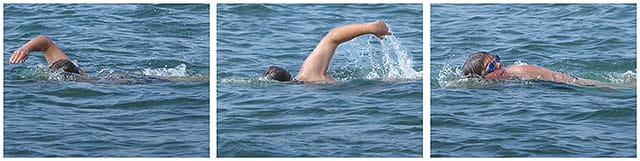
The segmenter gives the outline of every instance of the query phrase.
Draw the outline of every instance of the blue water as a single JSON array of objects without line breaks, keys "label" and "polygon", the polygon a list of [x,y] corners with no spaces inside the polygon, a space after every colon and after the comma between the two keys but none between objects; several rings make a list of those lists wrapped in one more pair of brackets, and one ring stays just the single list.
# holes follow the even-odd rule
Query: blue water
[{"label": "blue water", "polygon": [[[635,4],[489,4],[432,4],[431,10],[431,157],[636,157],[636,68],[636,18],[637,10]],[[540,81],[496,81],[465,79],[461,77],[461,67],[468,55],[479,51],[487,51],[500,56],[505,65],[526,63],[572,74],[576,76],[614,84],[615,88],[599,88]]]},{"label": "blue water", "polygon": [[[169,5],[37,4],[4,4],[4,157],[209,157],[209,152],[209,32],[209,4]],[[33,52],[24,64],[10,65],[8,59],[12,52],[37,35],[48,35],[69,57],[77,62],[93,79],[89,81],[65,81],[62,74],[48,70],[46,62],[40,52]]]},{"label": "blue water", "polygon": [[[374,5],[362,4],[345,5],[339,4],[322,5],[314,4],[217,4],[217,157],[421,157],[423,145],[422,104],[422,6],[418,4],[390,5],[378,4]],[[340,82],[333,84],[303,84],[274,82],[258,78],[268,66],[275,65],[287,69],[295,76],[304,60],[324,35],[332,28],[346,24],[371,22],[384,19],[393,34],[381,42],[369,34],[339,45],[328,72]]]}]

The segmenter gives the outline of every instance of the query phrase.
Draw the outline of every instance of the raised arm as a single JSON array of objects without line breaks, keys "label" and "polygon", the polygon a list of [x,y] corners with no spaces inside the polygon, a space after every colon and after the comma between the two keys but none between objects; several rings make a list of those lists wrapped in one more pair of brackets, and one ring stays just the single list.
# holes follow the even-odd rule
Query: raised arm
[{"label": "raised arm", "polygon": [[373,34],[378,38],[382,39],[384,35],[391,35],[384,21],[379,20],[374,22],[361,24],[354,24],[338,27],[331,30],[319,43],[309,56],[305,60],[301,67],[300,71],[296,77],[297,80],[311,82],[336,82],[333,78],[327,74],[328,67],[338,45],[342,43],[364,34]]},{"label": "raised arm", "polygon": [[28,42],[18,49],[14,51],[9,60],[11,64],[16,64],[21,62],[23,63],[28,59],[30,51],[39,51],[43,52],[43,54],[49,65],[55,62],[60,59],[70,59],[46,36],[41,35],[34,38]]}]

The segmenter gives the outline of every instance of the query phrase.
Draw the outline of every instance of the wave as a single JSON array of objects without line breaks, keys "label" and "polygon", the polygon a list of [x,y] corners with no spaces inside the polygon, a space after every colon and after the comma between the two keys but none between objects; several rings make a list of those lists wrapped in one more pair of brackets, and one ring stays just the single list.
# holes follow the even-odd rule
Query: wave
[{"label": "wave", "polygon": [[571,120],[579,121],[594,120],[621,120],[619,119],[626,120],[632,120],[636,115],[635,109],[631,108],[612,108],[610,109],[605,109],[594,111],[584,112],[572,115],[567,117],[566,119]]}]

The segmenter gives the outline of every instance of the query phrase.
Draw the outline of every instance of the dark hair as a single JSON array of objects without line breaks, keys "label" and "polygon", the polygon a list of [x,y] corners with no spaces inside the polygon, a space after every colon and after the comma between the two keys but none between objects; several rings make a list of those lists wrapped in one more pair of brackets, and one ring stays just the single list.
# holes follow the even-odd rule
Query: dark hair
[{"label": "dark hair", "polygon": [[75,73],[80,74],[80,68],[75,65],[74,63],[67,59],[60,59],[49,66],[49,68],[55,70],[62,69],[66,72]]},{"label": "dark hair", "polygon": [[484,64],[483,62],[485,57],[490,55],[492,55],[487,52],[481,51],[470,55],[464,64],[462,68],[463,76],[466,77],[482,77],[482,76],[484,69]]},{"label": "dark hair", "polygon": [[269,79],[271,79],[281,81],[291,81],[292,79],[292,78],[289,72],[286,70],[282,68],[274,66],[269,66],[263,74],[263,76]]}]

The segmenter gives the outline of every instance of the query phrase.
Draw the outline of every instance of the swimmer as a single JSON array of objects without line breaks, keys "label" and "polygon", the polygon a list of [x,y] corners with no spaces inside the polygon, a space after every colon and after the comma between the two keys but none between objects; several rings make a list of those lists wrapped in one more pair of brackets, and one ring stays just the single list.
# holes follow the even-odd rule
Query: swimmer
[{"label": "swimmer", "polygon": [[83,76],[89,75],[84,71],[78,67],[78,65],[71,61],[67,55],[57,47],[53,41],[46,36],[41,35],[34,38],[28,42],[18,49],[14,51],[9,60],[10,64],[24,63],[28,58],[30,52],[35,51],[40,51],[43,53],[44,57],[48,63],[49,68],[53,70],[57,70],[61,69],[66,72],[79,74]]},{"label": "swimmer", "polygon": [[580,78],[567,74],[550,70],[543,67],[532,65],[511,65],[505,68],[504,68],[499,56],[491,54],[487,52],[477,52],[477,53],[470,55],[462,67],[463,76],[466,78],[471,78],[504,79],[541,80],[587,86],[618,86],[618,85],[582,78]]},{"label": "swimmer", "polygon": [[[383,39],[383,35],[391,35],[384,21],[379,20],[374,22],[361,24],[352,24],[334,28],[330,31],[325,36],[317,45],[314,50],[310,53],[301,66],[299,73],[295,78],[295,81],[313,83],[332,83],[337,81],[327,73],[328,67],[337,47],[342,43],[364,34],[372,34],[381,39]],[[267,68],[263,74],[264,78],[281,81],[293,81],[290,73],[284,69],[276,66],[272,66]]]}]

